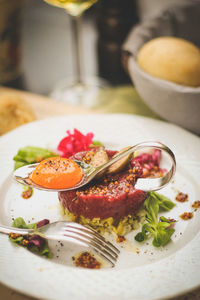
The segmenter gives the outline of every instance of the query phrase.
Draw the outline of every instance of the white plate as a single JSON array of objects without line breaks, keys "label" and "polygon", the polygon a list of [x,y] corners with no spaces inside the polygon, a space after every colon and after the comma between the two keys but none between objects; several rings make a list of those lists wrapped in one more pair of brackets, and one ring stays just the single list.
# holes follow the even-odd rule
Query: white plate
[{"label": "white plate", "polygon": [[[170,297],[183,293],[198,286],[200,282],[200,220],[200,213],[198,209],[194,214],[194,218],[189,221],[183,221],[179,218],[180,214],[186,211],[191,211],[191,204],[196,200],[200,200],[200,187],[198,181],[200,177],[200,142],[199,138],[176,126],[142,117],[127,115],[111,115],[69,116],[55,118],[34,122],[19,128],[4,136],[0,140],[0,223],[10,225],[13,217],[23,217],[27,221],[34,221],[49,217],[51,221],[61,219],[58,206],[57,194],[35,191],[33,196],[28,201],[21,198],[22,186],[17,184],[12,180],[11,175],[13,168],[13,157],[21,147],[29,145],[45,147],[55,149],[58,143],[65,135],[66,130],[76,128],[86,133],[91,131],[95,133],[95,140],[100,140],[109,148],[117,149],[140,142],[150,140],[158,140],[168,145],[174,152],[177,158],[178,167],[174,182],[161,192],[174,199],[178,190],[189,194],[189,201],[185,203],[177,203],[176,207],[167,215],[178,219],[176,226],[176,232],[171,243],[162,249],[153,249],[150,244],[141,245],[134,241],[134,234],[129,235],[132,245],[123,249],[120,243],[121,253],[119,261],[114,269],[106,268],[99,270],[87,270],[74,267],[71,257],[80,249],[72,245],[61,247],[57,244],[54,248],[55,258],[51,261],[34,255],[25,249],[16,246],[10,243],[7,236],[0,235],[0,281],[9,286],[24,293],[43,299],[63,300],[88,299],[158,299]],[[139,254],[134,251],[137,246],[140,250]]]}]

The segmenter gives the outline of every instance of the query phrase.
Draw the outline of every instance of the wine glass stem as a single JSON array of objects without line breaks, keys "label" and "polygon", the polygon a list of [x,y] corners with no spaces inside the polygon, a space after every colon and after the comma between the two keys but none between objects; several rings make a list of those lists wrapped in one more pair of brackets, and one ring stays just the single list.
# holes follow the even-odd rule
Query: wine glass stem
[{"label": "wine glass stem", "polygon": [[81,17],[79,16],[72,16],[72,31],[73,45],[73,49],[75,57],[74,61],[75,73],[75,81],[78,83],[82,83],[81,68]]}]

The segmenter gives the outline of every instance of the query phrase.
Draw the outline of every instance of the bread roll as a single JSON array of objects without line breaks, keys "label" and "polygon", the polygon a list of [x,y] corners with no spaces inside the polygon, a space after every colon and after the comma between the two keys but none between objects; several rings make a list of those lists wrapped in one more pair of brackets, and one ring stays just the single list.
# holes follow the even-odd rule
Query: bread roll
[{"label": "bread roll", "polygon": [[30,122],[36,119],[34,114],[32,110],[26,102],[18,96],[13,95],[8,93],[3,93],[1,94],[0,95],[0,135],[1,135],[15,128],[28,122]]},{"label": "bread roll", "polygon": [[152,40],[144,44],[139,51],[137,58],[138,65],[145,71],[153,76],[166,80],[179,84],[192,87],[200,87],[200,50],[193,44],[183,39],[174,37],[160,37]]}]

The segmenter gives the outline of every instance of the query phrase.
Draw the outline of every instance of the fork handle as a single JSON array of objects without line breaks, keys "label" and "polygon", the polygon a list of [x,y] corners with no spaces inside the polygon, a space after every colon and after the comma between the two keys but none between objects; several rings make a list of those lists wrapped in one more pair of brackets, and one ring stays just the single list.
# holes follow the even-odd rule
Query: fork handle
[{"label": "fork handle", "polygon": [[9,235],[10,233],[14,233],[24,235],[30,234],[29,233],[33,231],[30,229],[24,229],[11,227],[2,225],[0,225],[0,233],[1,233]]}]

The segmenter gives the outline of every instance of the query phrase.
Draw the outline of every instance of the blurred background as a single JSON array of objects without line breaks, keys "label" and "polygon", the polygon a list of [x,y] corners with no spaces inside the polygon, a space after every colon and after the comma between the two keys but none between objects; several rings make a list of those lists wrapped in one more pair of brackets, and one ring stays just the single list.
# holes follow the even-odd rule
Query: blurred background
[{"label": "blurred background", "polygon": [[[5,3],[15,6],[17,1],[19,7],[12,12],[19,17],[12,18],[12,25],[14,19],[16,23],[14,27],[19,29],[16,34],[20,35],[21,41],[17,51],[20,52],[17,63],[20,65],[19,78],[16,80],[2,78],[0,71],[0,83],[27,90],[31,92],[48,95],[56,83],[60,80],[69,76],[73,76],[74,71],[72,57],[73,53],[72,44],[72,36],[69,16],[61,9],[51,6],[40,0],[0,0],[0,22],[4,17],[2,8],[5,8]],[[181,0],[125,0],[121,1],[115,0],[101,0],[83,15],[82,37],[83,69],[85,76],[99,75],[104,78],[112,85],[117,85],[130,83],[129,77],[123,70],[121,62],[121,46],[125,39],[130,29],[139,21],[145,20],[157,14],[162,10],[178,3],[184,2]],[[2,43],[0,43],[0,57],[2,50]],[[16,48],[12,47],[12,52],[15,52]],[[6,33],[2,39],[6,40]],[[110,63],[109,69],[107,64],[108,60]],[[7,32],[8,38],[11,33]],[[21,10],[20,2],[22,6]]]}]

